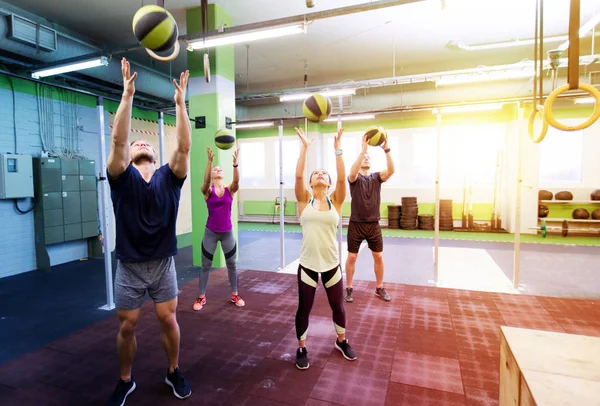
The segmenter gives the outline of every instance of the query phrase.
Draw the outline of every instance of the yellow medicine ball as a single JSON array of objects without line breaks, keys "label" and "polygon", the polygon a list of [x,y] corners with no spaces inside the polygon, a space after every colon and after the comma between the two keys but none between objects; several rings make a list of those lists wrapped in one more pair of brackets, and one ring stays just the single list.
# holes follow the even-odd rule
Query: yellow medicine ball
[{"label": "yellow medicine ball", "polygon": [[331,113],[332,107],[331,102],[329,98],[318,93],[315,93],[306,99],[303,104],[303,113],[306,118],[310,121],[316,123],[321,122],[329,117]]},{"label": "yellow medicine ball", "polygon": [[384,143],[387,138],[387,134],[383,127],[379,126],[373,126],[368,129],[365,133],[367,140],[368,145],[373,146],[378,146]]},{"label": "yellow medicine ball", "polygon": [[222,150],[226,150],[230,149],[234,146],[236,141],[235,137],[229,129],[221,129],[216,132],[214,140],[217,147]]},{"label": "yellow medicine ball", "polygon": [[177,24],[173,16],[164,8],[154,5],[147,5],[140,8],[134,16],[132,25],[134,34],[139,42],[146,48],[156,52],[161,52],[169,49],[176,43],[178,36],[178,29]]}]

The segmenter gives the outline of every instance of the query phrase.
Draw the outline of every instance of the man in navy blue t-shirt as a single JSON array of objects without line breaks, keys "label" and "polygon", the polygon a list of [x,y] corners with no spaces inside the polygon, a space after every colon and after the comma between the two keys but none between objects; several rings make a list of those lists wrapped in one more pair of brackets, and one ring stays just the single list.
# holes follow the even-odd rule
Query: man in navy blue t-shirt
[{"label": "man in navy blue t-shirt", "polygon": [[170,365],[165,380],[177,398],[184,399],[191,395],[191,389],[178,368],[180,340],[179,326],[176,317],[178,290],[174,256],[177,252],[176,225],[181,189],[188,173],[191,144],[191,129],[185,103],[185,96],[189,72],[181,73],[179,85],[174,79],[175,90],[177,147],[167,163],[156,169],[156,152],[150,143],[141,139],[128,143],[131,121],[131,113],[137,73],[130,75],[130,64],[123,57],[122,64],[124,91],[114,120],[111,149],[107,163],[107,172],[115,215],[117,268],[114,287],[116,310],[120,323],[117,342],[120,370],[120,379],[107,404],[123,406],[127,397],[136,387],[131,371],[136,348],[135,330],[146,291],[155,303],[155,309],[162,328],[161,340]]}]

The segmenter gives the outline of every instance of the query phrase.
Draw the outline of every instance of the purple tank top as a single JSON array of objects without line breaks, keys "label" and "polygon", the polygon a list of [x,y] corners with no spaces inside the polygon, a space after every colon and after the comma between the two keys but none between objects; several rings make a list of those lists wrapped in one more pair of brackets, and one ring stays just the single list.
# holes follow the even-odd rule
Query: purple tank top
[{"label": "purple tank top", "polygon": [[224,189],[224,193],[222,197],[218,197],[213,186],[211,186],[211,190],[208,200],[207,198],[208,218],[206,227],[215,233],[224,232],[229,232],[232,228],[231,215],[231,211],[233,199],[227,187]]}]

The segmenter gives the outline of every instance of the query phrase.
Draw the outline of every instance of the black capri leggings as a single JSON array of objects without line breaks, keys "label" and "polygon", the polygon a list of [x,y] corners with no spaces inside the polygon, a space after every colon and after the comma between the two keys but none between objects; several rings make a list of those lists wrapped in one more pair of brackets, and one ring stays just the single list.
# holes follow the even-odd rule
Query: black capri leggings
[{"label": "black capri leggings", "polygon": [[[298,340],[305,340],[308,332],[309,318],[311,310],[313,305],[316,289],[318,285],[319,273],[299,265],[297,275],[298,281],[299,303],[295,321]],[[328,271],[321,273],[322,284],[325,288],[330,306],[333,312],[333,320],[335,329],[337,334],[341,334],[345,333],[345,328],[346,320],[343,302],[343,279],[340,265]]]}]

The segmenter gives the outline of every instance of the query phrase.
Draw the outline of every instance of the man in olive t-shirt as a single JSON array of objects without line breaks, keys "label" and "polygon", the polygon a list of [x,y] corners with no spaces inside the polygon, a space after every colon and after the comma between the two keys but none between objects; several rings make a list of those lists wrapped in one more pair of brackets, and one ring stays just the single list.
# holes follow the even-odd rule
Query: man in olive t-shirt
[{"label": "man in olive t-shirt", "polygon": [[381,184],[389,179],[394,172],[394,165],[388,146],[387,139],[381,146],[385,151],[387,163],[387,168],[380,172],[370,173],[370,158],[367,152],[368,146],[365,135],[363,139],[361,152],[352,166],[348,177],[351,197],[351,215],[348,228],[347,242],[348,246],[348,256],[346,261],[345,270],[347,279],[345,300],[353,303],[352,290],[352,282],[355,270],[355,265],[361,243],[366,240],[373,256],[374,262],[374,268],[377,284],[375,295],[386,301],[392,300],[383,287],[384,264],[383,259],[383,239],[379,223],[380,217]]}]

